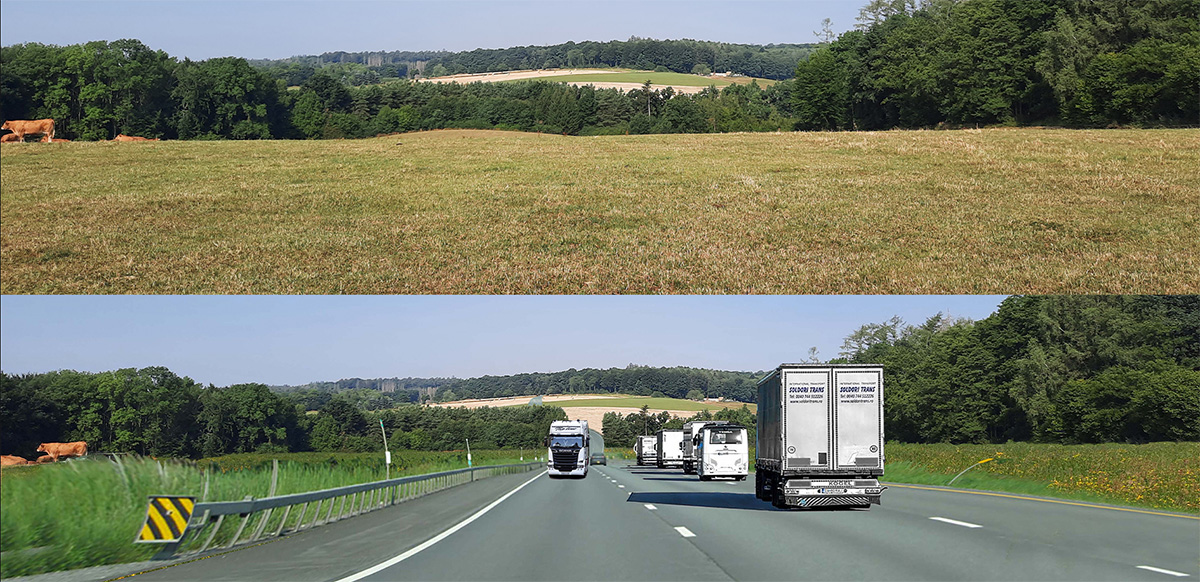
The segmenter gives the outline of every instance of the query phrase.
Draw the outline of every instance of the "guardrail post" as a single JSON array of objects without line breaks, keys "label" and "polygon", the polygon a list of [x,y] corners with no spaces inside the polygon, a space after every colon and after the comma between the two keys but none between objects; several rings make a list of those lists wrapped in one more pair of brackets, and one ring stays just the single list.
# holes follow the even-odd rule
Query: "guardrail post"
[{"label": "guardrail post", "polygon": [[[225,547],[229,548],[234,546],[240,538],[246,526],[255,513],[251,511],[244,516],[237,530],[229,544]],[[253,496],[246,496],[243,501],[249,501],[254,499]]]},{"label": "guardrail post", "polygon": [[279,526],[276,530],[273,535],[274,537],[278,537],[282,532],[289,516],[292,505],[288,505],[285,509],[285,511],[281,519]]}]

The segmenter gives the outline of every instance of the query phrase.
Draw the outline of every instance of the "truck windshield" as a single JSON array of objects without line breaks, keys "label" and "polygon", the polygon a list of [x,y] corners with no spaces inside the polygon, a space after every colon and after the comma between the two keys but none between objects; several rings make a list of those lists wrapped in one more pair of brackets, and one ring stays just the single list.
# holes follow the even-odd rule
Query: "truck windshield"
[{"label": "truck windshield", "polygon": [[550,439],[550,447],[559,448],[568,448],[570,447],[581,448],[583,444],[583,440],[581,436],[552,436]]},{"label": "truck windshield", "polygon": [[741,435],[741,431],[711,431],[710,434],[709,444],[741,444],[742,440]]}]

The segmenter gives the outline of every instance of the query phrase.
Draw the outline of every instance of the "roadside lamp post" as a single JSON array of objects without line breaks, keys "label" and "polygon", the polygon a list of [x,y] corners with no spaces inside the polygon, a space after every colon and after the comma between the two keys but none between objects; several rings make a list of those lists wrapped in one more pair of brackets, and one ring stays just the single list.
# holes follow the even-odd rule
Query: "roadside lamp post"
[{"label": "roadside lamp post", "polygon": [[466,442],[467,452],[468,468],[472,467],[472,458],[469,446],[469,438],[466,439]]}]

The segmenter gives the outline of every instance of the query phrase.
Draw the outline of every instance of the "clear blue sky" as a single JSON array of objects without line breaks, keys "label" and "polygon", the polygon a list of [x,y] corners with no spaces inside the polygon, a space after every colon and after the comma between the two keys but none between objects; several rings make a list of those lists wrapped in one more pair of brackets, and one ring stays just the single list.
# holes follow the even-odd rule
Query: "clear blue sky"
[{"label": "clear blue sky", "polygon": [[835,33],[852,29],[859,9],[868,0],[733,0],[692,2],[679,0],[475,1],[335,0],[313,1],[277,0],[226,1],[220,0],[152,0],[126,1],[4,0],[0,5],[0,45],[30,42],[64,45],[132,37],[176,57],[197,60],[215,57],[277,58],[334,51],[443,50],[455,51],[585,41],[627,40],[630,36],[663,39],[691,39],[754,44],[815,42],[822,18],[832,18]]},{"label": "clear blue sky", "polygon": [[6,296],[0,299],[0,369],[11,374],[70,369],[95,372],[122,368],[161,365],[201,383],[224,386],[236,383],[298,384],[355,377],[469,377],[590,367],[605,368],[637,364],[756,371],[803,359],[814,345],[822,359],[835,358],[844,336],[864,324],[883,321],[895,315],[917,325],[938,312],[979,320],[993,313],[1004,297],[998,296],[390,296],[373,297],[317,296]]}]

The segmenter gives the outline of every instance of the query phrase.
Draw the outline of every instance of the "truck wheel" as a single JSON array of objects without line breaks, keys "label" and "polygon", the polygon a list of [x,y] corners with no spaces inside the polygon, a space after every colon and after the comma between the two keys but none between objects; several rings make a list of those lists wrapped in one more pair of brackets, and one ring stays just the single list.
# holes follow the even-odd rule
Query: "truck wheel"
[{"label": "truck wheel", "polygon": [[772,505],[777,508],[783,509],[787,509],[788,507],[785,500],[782,483],[775,482],[771,492],[771,499]]},{"label": "truck wheel", "polygon": [[755,480],[755,494],[757,499],[765,501],[766,499],[763,488],[762,472],[757,470]]},{"label": "truck wheel", "polygon": [[713,478],[710,476],[702,475],[698,477],[700,481],[709,481]]}]

